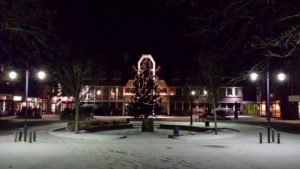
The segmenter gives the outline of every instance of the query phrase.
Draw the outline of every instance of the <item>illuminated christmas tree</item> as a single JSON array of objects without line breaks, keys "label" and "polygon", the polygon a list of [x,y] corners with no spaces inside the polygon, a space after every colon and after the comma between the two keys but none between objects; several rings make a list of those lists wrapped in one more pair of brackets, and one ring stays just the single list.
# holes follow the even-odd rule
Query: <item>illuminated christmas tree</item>
[{"label": "illuminated christmas tree", "polygon": [[149,58],[147,58],[142,60],[139,70],[137,70],[137,73],[133,82],[132,94],[133,93],[134,94],[131,98],[131,103],[135,110],[136,114],[136,116],[143,115],[146,120],[150,115],[155,115],[155,110],[157,107],[159,103],[160,99],[160,90],[158,86],[157,79],[157,78],[154,74],[155,68],[154,70],[153,64]]}]

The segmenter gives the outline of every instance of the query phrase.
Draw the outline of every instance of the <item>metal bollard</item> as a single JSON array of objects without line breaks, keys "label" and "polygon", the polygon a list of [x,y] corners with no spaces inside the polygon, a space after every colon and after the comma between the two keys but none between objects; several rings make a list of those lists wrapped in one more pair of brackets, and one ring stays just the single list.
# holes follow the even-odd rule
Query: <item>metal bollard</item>
[{"label": "metal bollard", "polygon": [[33,134],[33,142],[36,142],[36,131],[34,131]]},{"label": "metal bollard", "polygon": [[260,132],[259,135],[259,143],[262,144],[262,132]]},{"label": "metal bollard", "polygon": [[280,133],[277,133],[277,143],[280,144]]},{"label": "metal bollard", "polygon": [[14,136],[14,142],[17,142],[18,140],[18,132],[16,132]]},{"label": "metal bollard", "polygon": [[273,127],[271,131],[272,138],[272,142],[275,142],[275,132]]},{"label": "metal bollard", "polygon": [[24,140],[23,138],[24,142],[27,142],[28,135],[28,131],[24,131]]},{"label": "metal bollard", "polygon": [[29,143],[32,143],[32,132],[30,132],[29,135]]},{"label": "metal bollard", "polygon": [[205,120],[205,127],[209,127],[209,120]]},{"label": "metal bollard", "polygon": [[178,137],[179,135],[179,127],[175,127],[173,130],[173,135]]},{"label": "metal bollard", "polygon": [[19,132],[19,141],[23,140],[22,139],[22,132]]}]

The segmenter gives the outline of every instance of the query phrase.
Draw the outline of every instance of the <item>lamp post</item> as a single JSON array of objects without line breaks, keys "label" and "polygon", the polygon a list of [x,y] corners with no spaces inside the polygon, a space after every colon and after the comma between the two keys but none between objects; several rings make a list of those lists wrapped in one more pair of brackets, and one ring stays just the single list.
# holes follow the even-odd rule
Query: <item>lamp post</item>
[{"label": "lamp post", "polygon": [[190,115],[190,125],[193,125],[193,105],[194,97],[196,93],[193,89],[190,94],[191,94],[191,102]]},{"label": "lamp post", "polygon": [[[271,133],[270,134],[271,126],[271,120],[270,103],[270,75],[269,71],[266,71],[265,78],[266,98],[266,108],[267,124],[267,131],[268,143],[272,142],[271,141],[270,137]],[[256,81],[259,77],[260,76],[256,73],[254,72],[250,74],[250,78],[252,81]],[[279,73],[278,75],[277,73],[277,79],[280,81],[284,81],[286,77],[287,76],[283,73]]]},{"label": "lamp post", "polygon": [[266,74],[266,106],[267,122],[267,131],[268,143],[270,143],[270,133],[271,123],[270,125],[271,121],[270,123],[271,116],[270,111],[270,91],[269,87],[270,89],[269,76],[269,71],[267,71]]},{"label": "lamp post", "polygon": [[[28,86],[29,76],[29,71],[30,70],[26,69],[25,74],[25,104],[24,121],[24,142],[28,141],[27,140],[27,131],[28,125],[27,126],[28,109],[28,88],[29,84]],[[46,73],[44,71],[40,71],[37,73],[37,77],[42,80],[46,78]],[[9,74],[10,79],[14,80],[15,79],[17,78],[17,73],[15,71],[11,71]]]},{"label": "lamp post", "polygon": [[24,127],[24,142],[26,142],[27,136],[27,122],[28,106],[28,85],[29,73],[28,69],[26,69],[26,73],[24,74],[26,74],[25,87],[25,111],[24,120],[25,118]]}]

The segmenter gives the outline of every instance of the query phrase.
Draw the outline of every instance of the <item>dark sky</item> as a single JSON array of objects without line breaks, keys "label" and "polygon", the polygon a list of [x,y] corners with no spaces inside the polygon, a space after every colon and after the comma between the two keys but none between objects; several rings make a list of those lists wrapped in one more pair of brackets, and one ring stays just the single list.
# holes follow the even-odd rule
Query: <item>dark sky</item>
[{"label": "dark sky", "polygon": [[52,8],[58,10],[60,21],[64,25],[75,40],[82,41],[84,38],[91,50],[102,51],[111,54],[114,61],[121,61],[122,54],[126,53],[129,58],[129,62],[136,63],[138,58],[144,53],[150,53],[158,63],[167,66],[170,60],[175,64],[183,64],[184,60],[175,58],[189,58],[189,51],[187,47],[187,41],[184,36],[184,31],[186,27],[188,10],[183,8],[178,8],[164,5],[163,3],[156,0],[75,0],[57,0],[52,2]]},{"label": "dark sky", "polygon": [[[272,35],[264,35],[269,33],[280,32],[279,24],[273,27],[263,23],[267,22],[274,24],[274,22],[269,22],[269,18],[277,20],[275,17],[280,16],[282,12],[290,13],[290,6],[286,6],[282,1],[249,1],[249,6],[250,15],[255,19],[246,19],[251,17],[244,17],[243,11],[235,10],[236,16],[231,16],[229,12],[222,14],[223,7],[236,1],[232,0],[228,4],[223,1],[201,1],[201,8],[192,8],[205,11],[201,16],[213,13],[215,17],[214,21],[199,22],[203,25],[203,29],[209,29],[207,35],[201,35],[205,41],[201,42],[203,46],[192,46],[188,39],[184,36],[185,32],[188,28],[189,18],[192,14],[189,2],[178,6],[165,3],[175,1],[173,0],[47,0],[53,10],[57,10],[59,21],[66,29],[76,43],[85,43],[91,51],[95,51],[100,55],[104,53],[110,56],[109,62],[117,62],[121,63],[128,58],[130,64],[136,64],[140,56],[144,53],[152,54],[155,60],[165,69],[172,70],[168,67],[174,65],[182,67],[189,66],[193,61],[193,54],[197,54],[198,47],[202,49],[204,54],[209,56],[217,50],[216,54],[221,56],[226,54],[236,60],[241,55],[247,54],[251,57],[260,55],[251,51],[244,52],[249,49],[249,41],[253,40],[252,35],[267,37]],[[272,31],[265,31],[265,28],[271,28]],[[293,11],[297,11],[297,7],[293,7]],[[217,33],[213,33],[216,28]],[[258,59],[254,59],[253,64]],[[253,7],[257,8],[258,13]]]}]

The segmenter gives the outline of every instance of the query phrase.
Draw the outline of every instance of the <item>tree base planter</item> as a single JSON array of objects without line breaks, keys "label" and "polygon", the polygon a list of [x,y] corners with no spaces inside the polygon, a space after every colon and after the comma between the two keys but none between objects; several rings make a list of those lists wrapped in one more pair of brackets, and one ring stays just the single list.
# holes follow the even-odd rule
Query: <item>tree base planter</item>
[{"label": "tree base planter", "polygon": [[205,127],[207,128],[193,126],[177,125],[176,125],[160,124],[160,127],[158,128],[163,129],[171,129],[175,130],[173,129],[178,128],[181,130],[193,131],[198,132],[206,132],[210,130],[213,130],[213,128],[211,128]]},{"label": "tree base planter", "polygon": [[152,119],[150,119],[146,118],[148,119],[143,119],[142,126],[142,132],[154,132],[154,120]]},{"label": "tree base planter", "polygon": [[128,129],[134,128],[133,127],[133,125],[131,124],[121,124],[119,125],[109,125],[95,126],[91,126],[87,129],[85,129],[89,132],[95,132],[100,131],[113,130]]}]

